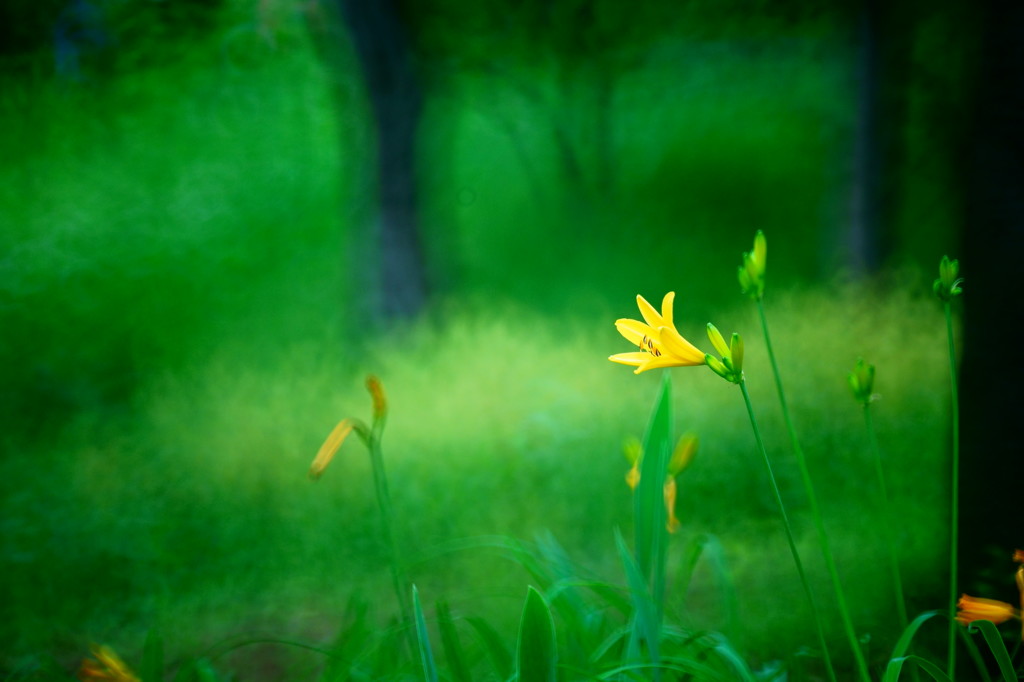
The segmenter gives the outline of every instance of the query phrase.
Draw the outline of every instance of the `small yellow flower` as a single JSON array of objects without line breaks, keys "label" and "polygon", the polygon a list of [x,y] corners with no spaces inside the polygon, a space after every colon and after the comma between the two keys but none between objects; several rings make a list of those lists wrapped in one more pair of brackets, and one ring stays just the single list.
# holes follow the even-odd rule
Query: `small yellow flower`
[{"label": "small yellow flower", "polygon": [[330,463],[345,440],[355,427],[354,421],[346,418],[340,421],[328,436],[318,452],[309,470],[309,476],[314,479],[318,479]]},{"label": "small yellow flower", "polygon": [[705,354],[694,346],[679,333],[673,322],[672,310],[675,293],[669,291],[664,297],[660,314],[643,296],[637,295],[637,303],[644,322],[624,318],[616,321],[615,326],[622,336],[635,345],[639,347],[639,351],[618,354],[608,357],[613,362],[636,367],[634,374],[657,368],[684,366],[697,366],[705,364]]},{"label": "small yellow flower", "polygon": [[95,680],[108,680],[114,682],[140,682],[139,680],[113,650],[106,646],[94,645],[90,649],[93,657],[84,659],[79,669],[78,676],[82,682],[89,682]]}]

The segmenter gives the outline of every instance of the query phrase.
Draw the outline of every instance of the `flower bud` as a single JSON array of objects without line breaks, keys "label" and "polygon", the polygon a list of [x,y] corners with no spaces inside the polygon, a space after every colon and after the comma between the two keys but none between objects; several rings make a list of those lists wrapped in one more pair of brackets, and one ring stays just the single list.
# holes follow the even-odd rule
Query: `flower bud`
[{"label": "flower bud", "polygon": [[742,292],[755,300],[760,300],[763,295],[765,284],[766,258],[766,239],[762,231],[758,230],[755,236],[753,250],[742,254],[743,263],[738,270],[738,278]]},{"label": "flower bud", "polygon": [[873,401],[876,397],[873,393],[873,383],[875,371],[874,365],[866,364],[862,358],[858,358],[853,371],[848,374],[848,381],[854,396],[857,401],[865,405]]},{"label": "flower bud", "polygon": [[945,254],[940,261],[939,271],[940,277],[933,282],[933,292],[943,301],[949,302],[952,298],[961,294],[962,290],[961,284],[964,280],[958,277],[959,271],[959,264],[958,260],[950,260]]},{"label": "flower bud", "polygon": [[376,421],[386,417],[387,411],[387,403],[385,394],[380,379],[374,375],[368,375],[366,382],[366,386],[371,395],[373,402],[373,419]]}]

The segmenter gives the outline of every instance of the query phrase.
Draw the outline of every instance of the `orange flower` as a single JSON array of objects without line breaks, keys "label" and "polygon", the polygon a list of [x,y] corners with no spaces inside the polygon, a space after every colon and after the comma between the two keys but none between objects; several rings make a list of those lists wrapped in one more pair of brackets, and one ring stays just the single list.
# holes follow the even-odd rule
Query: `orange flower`
[{"label": "orange flower", "polygon": [[996,624],[1000,624],[1012,618],[1020,618],[1020,611],[1008,603],[996,600],[973,597],[964,593],[957,604],[959,611],[955,619],[960,623],[966,625],[977,620],[987,620]]},{"label": "orange flower", "polygon": [[[1022,620],[1022,641],[1024,641],[1024,620],[1021,615],[1024,610],[1024,565],[1021,565],[1016,572],[1015,577],[1020,597],[1020,609],[1008,603],[996,600],[972,597],[964,594],[957,604],[959,610],[956,619],[963,626],[978,620],[987,620],[999,625],[1011,619]],[[1013,561],[1024,564],[1024,555],[1024,551],[1018,549],[1014,552]]]}]

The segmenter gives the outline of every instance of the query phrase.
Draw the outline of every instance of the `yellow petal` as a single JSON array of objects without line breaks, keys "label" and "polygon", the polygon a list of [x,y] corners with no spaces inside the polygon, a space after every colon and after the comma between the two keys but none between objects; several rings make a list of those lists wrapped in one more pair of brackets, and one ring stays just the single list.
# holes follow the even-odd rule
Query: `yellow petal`
[{"label": "yellow petal", "polygon": [[647,343],[648,340],[656,341],[657,333],[655,329],[639,321],[625,318],[616,321],[615,325],[620,334],[635,346],[651,348]]},{"label": "yellow petal", "polygon": [[616,363],[633,366],[640,366],[653,355],[640,351],[616,354],[608,357],[609,360]]},{"label": "yellow petal", "polygon": [[674,328],[673,319],[673,306],[675,293],[670,291],[663,297],[661,314],[663,326],[672,327]]},{"label": "yellow petal", "polygon": [[674,328],[663,327],[658,330],[659,341],[666,354],[677,358],[682,366],[696,366],[705,364],[705,354],[684,338]]},{"label": "yellow petal", "polygon": [[653,328],[657,328],[663,325],[662,317],[642,295],[637,295],[637,303],[642,316],[649,326]]}]

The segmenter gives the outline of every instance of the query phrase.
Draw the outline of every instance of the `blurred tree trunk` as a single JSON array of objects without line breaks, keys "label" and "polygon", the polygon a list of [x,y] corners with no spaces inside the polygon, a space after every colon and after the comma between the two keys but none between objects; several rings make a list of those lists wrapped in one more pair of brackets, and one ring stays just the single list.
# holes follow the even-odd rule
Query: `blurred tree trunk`
[{"label": "blurred tree trunk", "polygon": [[844,265],[859,273],[872,273],[884,262],[891,248],[891,235],[899,197],[899,178],[903,162],[903,133],[907,118],[907,95],[909,80],[909,51],[913,41],[912,7],[905,3],[892,3],[881,0],[864,0],[858,17],[857,42],[858,57],[856,71],[858,85],[850,211],[850,217],[841,248]]},{"label": "blurred tree trunk", "polygon": [[422,89],[413,64],[413,49],[394,0],[338,0],[338,7],[347,27],[362,74],[370,106],[376,140],[376,204],[371,210],[371,233],[376,243],[375,259],[380,269],[370,273],[373,302],[385,319],[408,317],[422,310],[427,297],[427,277],[419,227],[416,162],[417,136],[423,105]]},{"label": "blurred tree trunk", "polygon": [[[991,0],[981,6],[981,25],[975,83],[973,134],[967,141],[967,160],[971,173],[961,267],[965,282],[961,412],[962,416],[961,503],[961,562],[964,566],[963,592],[989,585],[1002,591],[983,595],[1014,602],[1011,555],[1015,548],[1024,549],[1020,504],[1024,467],[1024,453],[1019,428],[1024,380],[1024,365],[1014,355],[1017,334],[1013,330],[1024,318],[1024,296],[1018,279],[1024,271],[1021,260],[1024,249],[1024,120],[1024,2]],[[995,571],[986,577],[986,567]]]}]

